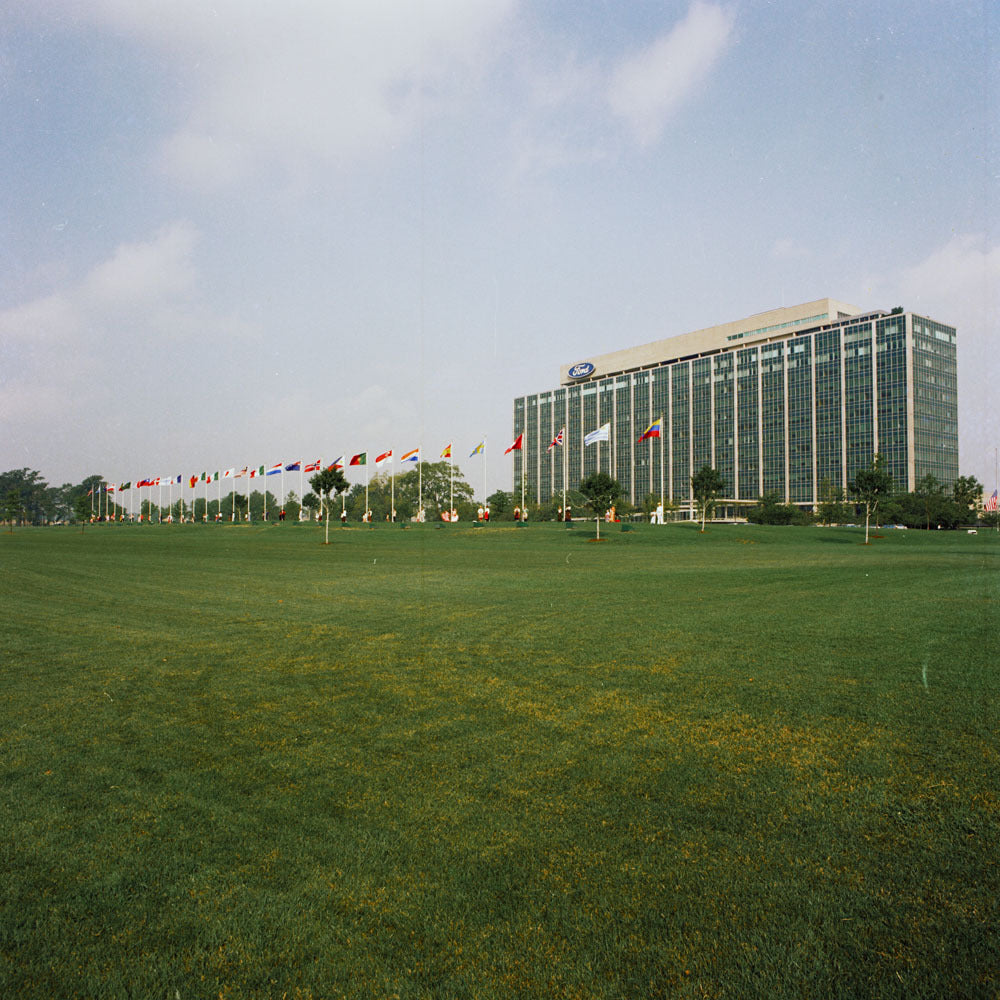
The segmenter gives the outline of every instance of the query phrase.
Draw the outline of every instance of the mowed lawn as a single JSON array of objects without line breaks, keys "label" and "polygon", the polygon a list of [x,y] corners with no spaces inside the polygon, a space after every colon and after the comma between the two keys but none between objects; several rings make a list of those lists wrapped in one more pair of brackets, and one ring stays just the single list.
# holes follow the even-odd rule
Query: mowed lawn
[{"label": "mowed lawn", "polygon": [[1000,541],[994,533],[888,532],[865,548],[862,529],[648,526],[592,543],[593,526],[332,528],[328,547],[317,527],[98,526],[20,530],[0,536],[0,761],[3,771],[0,997],[300,998],[995,997],[1000,993],[1000,753],[998,692]]}]

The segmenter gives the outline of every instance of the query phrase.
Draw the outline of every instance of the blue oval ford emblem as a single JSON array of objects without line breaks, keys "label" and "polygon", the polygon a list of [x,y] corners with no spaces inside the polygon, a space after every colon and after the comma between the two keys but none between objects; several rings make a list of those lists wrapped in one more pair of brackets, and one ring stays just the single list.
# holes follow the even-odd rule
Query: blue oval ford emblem
[{"label": "blue oval ford emblem", "polygon": [[568,371],[569,378],[578,379],[583,378],[593,373],[595,369],[595,364],[588,362],[584,362],[573,365]]}]

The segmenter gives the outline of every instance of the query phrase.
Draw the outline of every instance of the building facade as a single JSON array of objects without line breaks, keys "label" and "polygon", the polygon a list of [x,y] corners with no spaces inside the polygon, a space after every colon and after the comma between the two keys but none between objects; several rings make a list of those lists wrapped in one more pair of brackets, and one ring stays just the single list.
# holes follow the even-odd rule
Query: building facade
[{"label": "building facade", "polygon": [[[767,493],[803,507],[815,507],[833,487],[846,490],[855,473],[880,452],[897,489],[909,491],[928,473],[947,486],[958,476],[956,329],[903,310],[866,312],[832,299],[822,299],[563,366],[558,389],[515,398],[513,436],[523,435],[523,449],[514,453],[514,494],[525,490],[543,504],[595,471],[606,471],[622,484],[627,499],[640,506],[651,493],[690,511],[692,474],[706,464],[718,469],[726,485],[721,504],[751,503]],[[608,440],[586,446],[584,437],[608,424]],[[655,420],[663,421],[660,436],[638,440]],[[549,447],[562,428],[563,444]]]}]

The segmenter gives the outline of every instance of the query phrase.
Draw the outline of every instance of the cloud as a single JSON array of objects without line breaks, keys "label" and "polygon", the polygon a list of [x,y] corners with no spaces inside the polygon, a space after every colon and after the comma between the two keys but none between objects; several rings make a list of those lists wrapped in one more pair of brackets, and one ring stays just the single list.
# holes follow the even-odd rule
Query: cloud
[{"label": "cloud", "polygon": [[1000,374],[995,335],[1000,314],[1000,244],[992,244],[985,235],[960,233],[914,264],[875,278],[871,283],[872,300],[888,307],[898,305],[957,328],[960,453],[960,471],[964,474],[976,474],[985,482],[985,473],[992,471],[992,459],[1000,431],[1000,423],[995,400]]},{"label": "cloud", "polygon": [[442,113],[467,99],[497,50],[497,35],[514,6],[513,0],[426,0],[418,4],[384,0],[357,3],[293,0],[279,4],[261,0],[219,0],[211,4],[180,1],[149,5],[129,0],[99,0],[89,14],[103,24],[169,54],[172,66],[185,71],[177,86],[189,93],[189,113],[162,145],[162,165],[173,176],[200,186],[218,185],[255,168],[277,166],[294,175],[304,163],[322,166],[358,161],[412,135],[424,117]]},{"label": "cloud", "polygon": [[951,320],[942,314],[941,321],[984,330],[995,330],[1000,304],[1000,245],[989,246],[982,235],[965,234],[956,236],[915,265],[901,270],[892,280],[900,298],[909,307],[937,319],[937,309],[947,309]]},{"label": "cloud", "polygon": [[641,145],[649,145],[658,139],[669,116],[708,74],[728,45],[732,34],[734,15],[731,10],[715,4],[694,2],[683,21],[642,51],[623,61],[611,76],[607,98],[614,113],[625,121]]},{"label": "cloud", "polygon": [[121,370],[123,359],[147,357],[152,345],[166,345],[199,332],[226,333],[234,337],[245,331],[239,323],[210,313],[202,303],[194,258],[199,232],[187,221],[177,221],[163,227],[148,240],[122,244],[79,280],[46,296],[0,311],[0,371],[0,420],[38,423],[57,419],[78,411],[82,404],[79,386],[86,384],[94,400],[109,390],[112,371]]}]

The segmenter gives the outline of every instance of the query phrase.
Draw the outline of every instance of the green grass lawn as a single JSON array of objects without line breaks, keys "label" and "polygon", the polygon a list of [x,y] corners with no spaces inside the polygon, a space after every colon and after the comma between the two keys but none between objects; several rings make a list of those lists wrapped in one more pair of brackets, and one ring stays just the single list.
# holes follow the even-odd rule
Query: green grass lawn
[{"label": "green grass lawn", "polygon": [[998,698],[1000,540],[992,533],[892,532],[865,548],[862,529],[647,526],[592,542],[593,527],[336,528],[327,547],[315,526],[105,526],[17,530],[0,536],[0,760],[3,770],[0,995],[5,997],[296,998],[997,997],[1000,993],[1000,750]]}]

